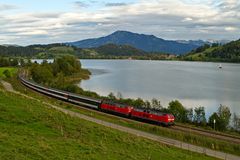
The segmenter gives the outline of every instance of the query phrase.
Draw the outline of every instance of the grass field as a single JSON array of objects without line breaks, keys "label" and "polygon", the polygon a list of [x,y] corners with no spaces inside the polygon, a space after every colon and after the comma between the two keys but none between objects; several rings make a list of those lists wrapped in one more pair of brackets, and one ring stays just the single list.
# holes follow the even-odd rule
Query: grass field
[{"label": "grass field", "polygon": [[0,78],[6,78],[4,74],[2,73],[6,70],[10,70],[9,71],[12,77],[17,71],[17,68],[11,67],[0,67]]},{"label": "grass field", "polygon": [[91,159],[102,159],[106,160],[117,159],[134,159],[138,160],[155,159],[181,159],[208,160],[215,159],[207,156],[182,150],[164,145],[148,140],[108,128],[83,120],[77,118],[73,118],[48,107],[37,101],[27,99],[17,95],[6,92],[0,91],[0,160],[11,159]]},{"label": "grass field", "polygon": [[179,140],[185,142],[209,148],[220,151],[237,155],[240,155],[240,147],[238,144],[227,142],[225,141],[199,135],[193,133],[189,133],[178,131],[174,131],[169,129],[165,127],[154,126],[147,124],[140,124],[137,122],[120,119],[118,117],[114,117],[106,115],[83,109],[76,109],[76,106],[75,106],[71,104],[60,101],[53,98],[49,98],[45,96],[41,96],[41,94],[36,93],[31,90],[26,88],[19,84],[19,80],[18,82],[14,76],[10,81],[13,85],[13,87],[19,91],[37,98],[64,108],[90,116],[110,122],[133,128],[151,133],[158,135],[167,137]]}]

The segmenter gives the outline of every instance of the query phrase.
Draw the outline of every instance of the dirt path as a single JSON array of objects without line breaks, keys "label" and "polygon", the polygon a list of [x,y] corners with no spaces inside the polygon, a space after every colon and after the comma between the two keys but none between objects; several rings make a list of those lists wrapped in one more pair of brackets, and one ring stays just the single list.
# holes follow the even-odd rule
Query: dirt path
[{"label": "dirt path", "polygon": [[11,84],[5,81],[1,80],[0,81],[4,87],[5,89],[6,90],[11,92],[15,92]]},{"label": "dirt path", "polygon": [[[42,102],[42,103],[49,107],[53,108],[64,113],[69,115],[73,117],[77,117],[88,121],[108,127],[114,129],[131,134],[149,139],[155,141],[172,146],[183,149],[203,154],[217,158],[221,159],[230,160],[240,160],[240,157],[238,156],[233,155],[217,151],[202,147],[181,142],[181,141],[176,140],[160,136],[130,128],[119,125],[101,120],[91,117],[78,113],[50,104],[51,103]],[[7,91],[13,92],[17,94],[21,95],[27,98],[35,100],[41,103],[41,101],[35,98],[26,95],[15,91],[9,83],[1,81]]]}]

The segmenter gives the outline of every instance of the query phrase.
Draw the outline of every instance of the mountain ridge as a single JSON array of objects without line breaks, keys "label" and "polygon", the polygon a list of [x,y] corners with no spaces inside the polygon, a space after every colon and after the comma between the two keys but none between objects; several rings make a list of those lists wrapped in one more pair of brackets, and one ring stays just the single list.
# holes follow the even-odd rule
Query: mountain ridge
[{"label": "mountain ridge", "polygon": [[80,48],[95,48],[109,43],[119,45],[130,45],[138,49],[142,50],[146,52],[158,52],[174,54],[184,54],[189,52],[203,45],[208,42],[206,42],[201,40],[197,41],[184,41],[165,40],[161,38],[159,38],[153,35],[140,34],[127,31],[116,31],[109,35],[97,38],[94,38],[77,41],[73,42],[68,42],[64,44],[66,44],[74,46]]}]

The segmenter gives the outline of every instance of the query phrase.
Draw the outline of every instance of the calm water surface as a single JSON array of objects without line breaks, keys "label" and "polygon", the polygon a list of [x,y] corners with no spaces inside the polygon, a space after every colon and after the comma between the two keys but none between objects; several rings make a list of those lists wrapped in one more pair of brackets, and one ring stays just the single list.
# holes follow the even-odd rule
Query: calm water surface
[{"label": "calm water surface", "polygon": [[158,98],[165,107],[166,107],[171,100],[177,99],[188,108],[202,106],[206,107],[207,117],[213,112],[216,111],[220,104],[230,106],[232,114],[234,112],[240,114],[240,65],[238,64],[222,63],[223,69],[218,68],[219,63],[193,62],[159,61],[148,61],[126,60],[81,60],[82,66],[91,70],[93,74],[89,80],[83,81],[79,85],[84,89],[94,91],[102,95],[107,95],[111,92],[117,94],[119,91],[125,97],[137,98],[138,97],[149,100],[153,98]]}]

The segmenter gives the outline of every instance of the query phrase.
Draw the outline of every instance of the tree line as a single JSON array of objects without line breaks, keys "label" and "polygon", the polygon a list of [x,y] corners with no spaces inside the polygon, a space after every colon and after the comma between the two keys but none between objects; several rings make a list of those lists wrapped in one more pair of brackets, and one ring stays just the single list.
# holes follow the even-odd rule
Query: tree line
[{"label": "tree line", "polygon": [[12,66],[13,67],[18,66],[19,63],[17,58],[2,57],[0,57],[0,67],[8,67]]},{"label": "tree line", "polygon": [[0,56],[4,56],[17,57],[31,57],[35,55],[39,52],[38,50],[30,47],[14,46],[1,46],[0,44]]},{"label": "tree line", "polygon": [[170,113],[174,115],[175,117],[175,121],[177,122],[193,124],[197,126],[207,127],[211,127],[213,129],[221,131],[225,131],[231,129],[236,131],[240,131],[240,116],[234,113],[233,116],[232,121],[231,118],[232,114],[229,107],[224,105],[220,105],[216,112],[215,112],[210,116],[208,120],[206,118],[205,107],[201,106],[193,108],[188,109],[181,104],[178,100],[171,101],[166,108],[162,106],[160,101],[156,99],[155,98],[150,101],[146,100],[145,102],[142,98],[133,99],[127,98],[129,99],[124,99],[121,93],[117,93],[116,97],[113,93],[110,93],[107,98],[111,100],[137,107],[137,108],[141,108],[153,110],[161,112]]},{"label": "tree line", "polygon": [[27,66],[31,65],[31,61],[30,59],[26,59],[13,57],[0,57],[0,67],[12,67],[23,66]]}]

